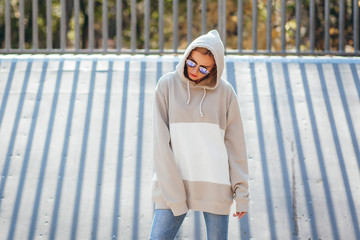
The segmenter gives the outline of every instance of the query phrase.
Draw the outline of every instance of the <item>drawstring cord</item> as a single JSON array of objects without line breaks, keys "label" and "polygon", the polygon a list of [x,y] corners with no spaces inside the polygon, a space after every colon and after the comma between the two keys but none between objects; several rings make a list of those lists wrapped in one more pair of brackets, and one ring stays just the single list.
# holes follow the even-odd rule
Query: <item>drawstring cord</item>
[{"label": "drawstring cord", "polygon": [[[201,100],[199,107],[200,116],[202,117],[204,116],[202,110],[202,105],[204,100],[206,96],[206,90],[207,89],[203,88],[204,94]],[[189,104],[191,99],[190,88],[190,84],[191,83],[187,82],[187,86],[188,98],[186,102],[186,104]]]},{"label": "drawstring cord", "polygon": [[190,83],[188,82],[187,82],[187,86],[188,98],[186,104],[189,104],[190,102],[191,97],[190,92],[190,86],[189,88]]},{"label": "drawstring cord", "polygon": [[203,88],[204,92],[204,94],[201,100],[199,108],[201,118],[202,117],[204,116],[202,112],[202,104],[205,98],[206,94],[206,90],[207,89]]}]

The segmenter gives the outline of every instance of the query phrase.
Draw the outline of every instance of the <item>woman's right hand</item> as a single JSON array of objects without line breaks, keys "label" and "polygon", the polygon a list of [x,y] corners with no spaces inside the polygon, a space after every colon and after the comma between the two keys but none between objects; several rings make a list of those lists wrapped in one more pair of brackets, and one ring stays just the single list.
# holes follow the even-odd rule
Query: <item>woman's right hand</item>
[{"label": "woman's right hand", "polygon": [[240,219],[248,212],[237,212],[233,214],[233,217],[238,217],[238,219]]}]

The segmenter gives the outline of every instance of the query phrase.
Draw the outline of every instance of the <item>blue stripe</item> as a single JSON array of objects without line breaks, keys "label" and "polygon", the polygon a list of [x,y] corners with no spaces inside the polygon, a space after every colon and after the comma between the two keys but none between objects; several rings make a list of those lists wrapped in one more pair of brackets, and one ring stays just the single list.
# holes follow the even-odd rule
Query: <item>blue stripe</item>
[{"label": "blue stripe", "polygon": [[283,64],[285,77],[287,80],[287,88],[286,88],[288,95],[288,99],[290,107],[291,116],[293,127],[295,139],[296,146],[301,173],[302,183],[304,187],[305,197],[306,199],[308,216],[311,221],[310,221],[312,236],[313,239],[318,239],[318,233],[316,227],[316,221],[314,209],[312,203],[312,197],[309,182],[308,180],[309,178],[306,168],[304,150],[303,150],[298,122],[296,115],[294,99],[292,95],[291,87],[289,83],[289,75],[288,68]]},{"label": "blue stripe", "polygon": [[296,111],[295,110],[295,103],[293,98],[288,69],[287,65],[283,63],[283,68],[284,74],[286,81],[288,100],[290,108],[292,122],[295,139],[296,146],[298,155],[298,159],[300,167],[301,172],[302,182],[304,189],[307,206],[308,218],[309,216],[311,226],[311,230],[313,239],[318,239],[318,235],[316,227],[316,220],[314,211],[312,203],[312,196],[308,179],[309,179],[306,167],[304,153],[301,140]]},{"label": "blue stripe", "polygon": [[60,62],[56,83],[52,104],[50,117],[47,132],[41,165],[36,193],[30,226],[28,239],[34,239],[35,232],[38,215],[39,207],[42,194],[43,186],[48,159],[49,150],[52,137],[54,123],[56,110],[58,101],[59,92],[61,80],[63,69],[63,59]]},{"label": "blue stripe", "polygon": [[11,85],[13,80],[15,70],[16,62],[17,61],[13,61],[11,64],[10,70],[7,82],[4,93],[0,109],[0,126],[1,128],[3,118],[5,111],[7,103],[8,97],[10,90]]},{"label": "blue stripe", "polygon": [[227,80],[232,86],[235,92],[237,93],[237,86],[236,82],[235,71],[234,62],[228,62],[227,64],[226,62],[227,76]]},{"label": "blue stripe", "polygon": [[125,138],[126,124],[127,102],[128,91],[129,79],[129,60],[125,64],[124,79],[122,97],[121,115],[120,124],[119,142],[118,153],[117,152],[118,158],[116,175],[116,179],[115,186],[116,184],[115,195],[115,202],[113,219],[112,234],[112,239],[118,239],[118,226],[120,222],[120,201],[121,193],[122,171],[122,167],[124,155],[124,148]]},{"label": "blue stripe", "polygon": [[[333,234],[333,239],[340,239],[336,219],[333,202],[331,196],[330,187],[328,179],[328,175],[326,170],[326,166],[324,158],[322,151],[318,129],[315,118],[316,118],[313,106],[312,98],[311,97],[310,90],[304,64],[300,64],[301,76],[303,83],[307,106],[308,108],[311,125],[315,144],[322,178],[323,180],[324,191],[325,191],[327,207],[331,224],[331,230]],[[322,216],[323,219],[326,216]],[[288,90],[291,92],[291,89]]]},{"label": "blue stripe", "polygon": [[[290,183],[290,179],[288,171],[288,166],[285,152],[283,136],[283,130],[281,126],[280,118],[278,110],[278,105],[276,96],[277,96],[275,88],[274,78],[273,77],[274,73],[273,72],[271,63],[267,63],[267,70],[270,89],[271,97],[273,108],[274,120],[276,132],[277,142],[280,159],[281,163],[283,183],[283,187],[285,192],[287,208],[288,221],[290,225],[291,229],[292,236],[289,236],[289,239],[293,238],[294,240],[298,234],[298,230],[297,219],[293,216],[297,216],[295,211],[296,209],[295,201],[296,195],[294,189],[292,190]],[[288,79],[288,74],[287,67],[284,63],[284,71],[285,79]],[[292,175],[293,185],[294,188],[295,177],[296,176]]]},{"label": "blue stripe", "polygon": [[91,116],[94,91],[95,84],[96,70],[97,60],[93,60],[92,67],[90,84],[88,94],[89,92],[88,98],[86,116],[84,129],[83,136],[81,155],[79,165],[77,184],[75,201],[72,221],[71,240],[77,240],[77,230],[79,214],[81,197],[82,194],[83,180],[85,168],[86,156],[88,144],[88,139],[90,128]]},{"label": "blue stripe", "polygon": [[142,158],[143,134],[144,110],[145,87],[146,79],[146,62],[141,62],[140,82],[139,105],[137,135],[137,145],[135,179],[134,205],[133,228],[133,232],[132,239],[137,240],[138,238],[139,220],[140,198],[141,180]]},{"label": "blue stripe", "polygon": [[98,164],[98,168],[96,188],[95,201],[93,216],[92,231],[92,235],[91,239],[94,240],[97,238],[97,233],[99,216],[101,196],[103,172],[104,166],[105,151],[107,134],[108,119],[109,113],[110,98],[112,78],[113,65],[113,61],[109,61],[109,66],[107,78],[105,104],[103,114],[102,134],[101,138],[100,149]]},{"label": "blue stripe", "polygon": [[360,83],[359,76],[358,76],[355,64],[350,64],[351,71],[353,76],[355,86],[356,86],[357,91],[359,99],[360,101]]},{"label": "blue stripe", "polygon": [[350,113],[349,107],[346,97],[345,92],[340,73],[338,64],[333,64],[336,80],[338,87],[341,99],[345,114],[350,133],[355,154],[357,161],[358,167],[360,170],[360,154],[358,142],[356,136],[354,127]]},{"label": "blue stripe", "polygon": [[30,154],[32,146],[36,125],[40,106],[43,89],[48,63],[46,60],[43,65],[40,82],[37,93],[36,100],[35,98],[36,103],[34,109],[28,138],[23,162],[21,170],[20,178],[17,190],[16,198],[12,215],[11,220],[11,224],[9,233],[8,238],[9,240],[14,238],[15,229],[16,229],[18,215],[24,186],[30,158]]},{"label": "blue stripe", "polygon": [[355,206],[349,181],[344,158],[341,148],[340,140],[338,134],[332,109],[326,85],[323,70],[321,64],[317,64],[317,68],[318,70],[324,98],[329,119],[334,142],[337,155],[344,184],[345,189],[346,191],[346,195],[348,202],[349,211],[352,217],[354,226],[354,232],[357,239],[360,239],[359,223],[357,218]]},{"label": "blue stripe", "polygon": [[29,62],[27,66],[23,83],[19,101],[15,119],[10,140],[5,162],[3,166],[2,176],[0,184],[0,211],[1,209],[2,200],[4,197],[4,191],[8,175],[10,164],[13,157],[13,154],[14,146],[20,121],[26,94],[26,92],[29,80],[32,65],[32,61],[29,60]]},{"label": "blue stripe", "polygon": [[74,78],[72,87],[71,96],[68,113],[63,145],[60,165],[59,168],[58,179],[54,207],[52,217],[50,232],[49,239],[55,239],[56,232],[57,228],[57,222],[59,218],[59,211],[64,179],[65,175],[65,169],[67,160],[67,156],[69,145],[72,122],[76,97],[76,93],[79,79],[79,74],[80,62],[81,61],[77,60],[74,74]]},{"label": "blue stripe", "polygon": [[264,133],[262,125],[262,120],[260,107],[260,103],[258,93],[256,77],[255,71],[255,67],[254,63],[250,63],[251,76],[253,91],[256,119],[257,128],[261,161],[262,165],[263,175],[263,181],[265,192],[266,200],[266,204],[268,211],[268,224],[270,227],[270,231],[271,239],[277,239],[277,233],[276,233],[274,213],[273,209],[272,196],[268,166],[268,161],[267,157],[266,152]]},{"label": "blue stripe", "polygon": [[156,82],[158,82],[158,81],[162,76],[162,63],[163,62],[159,61],[157,63],[157,71],[156,78]]}]

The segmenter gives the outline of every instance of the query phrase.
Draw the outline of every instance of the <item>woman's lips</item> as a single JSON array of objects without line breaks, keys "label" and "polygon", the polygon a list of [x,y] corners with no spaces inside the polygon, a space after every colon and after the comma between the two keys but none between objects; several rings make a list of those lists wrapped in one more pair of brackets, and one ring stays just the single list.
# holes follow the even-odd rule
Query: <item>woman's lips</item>
[{"label": "woman's lips", "polygon": [[197,75],[195,75],[191,73],[189,73],[191,77],[196,78],[197,78]]}]

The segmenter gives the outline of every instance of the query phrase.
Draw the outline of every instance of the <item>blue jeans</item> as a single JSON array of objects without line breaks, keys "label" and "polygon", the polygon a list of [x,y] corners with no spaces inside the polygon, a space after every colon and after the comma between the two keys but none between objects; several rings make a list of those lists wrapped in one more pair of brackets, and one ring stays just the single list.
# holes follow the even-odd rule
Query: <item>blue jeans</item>
[{"label": "blue jeans", "polygon": [[[186,215],[174,216],[170,209],[156,209],[155,212],[152,225],[150,236],[150,240],[173,240],[175,237]],[[207,240],[228,240],[228,229],[229,215],[220,215],[204,212],[203,213],[206,225],[207,233]]]}]

